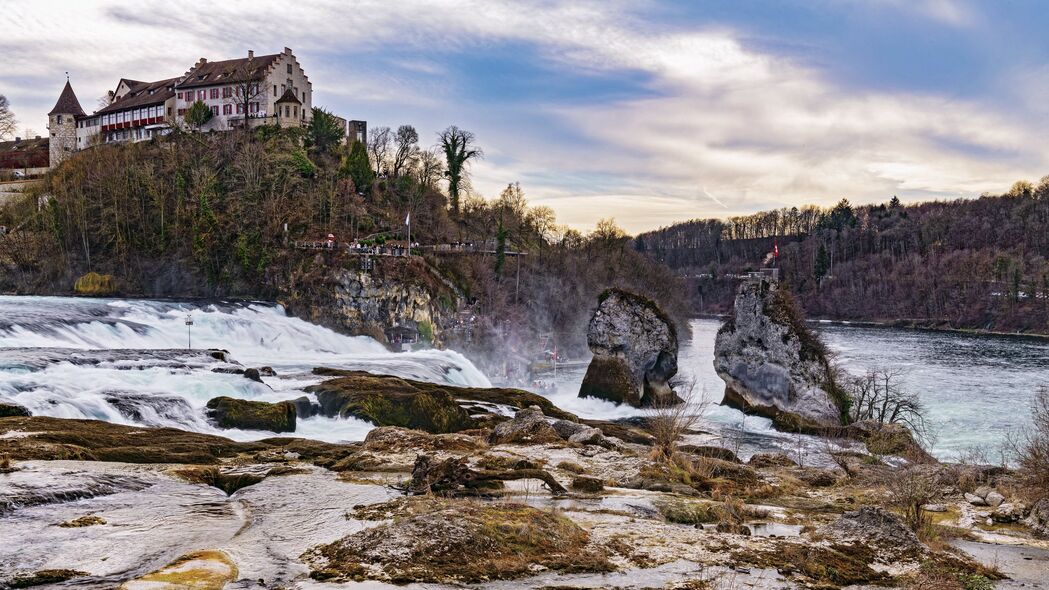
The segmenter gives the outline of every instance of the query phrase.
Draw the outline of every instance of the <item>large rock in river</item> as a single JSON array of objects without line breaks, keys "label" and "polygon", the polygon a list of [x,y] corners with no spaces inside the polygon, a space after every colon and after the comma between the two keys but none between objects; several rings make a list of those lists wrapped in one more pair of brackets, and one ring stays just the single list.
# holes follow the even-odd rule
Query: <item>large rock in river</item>
[{"label": "large rock in river", "polygon": [[275,403],[247,400],[223,396],[210,399],[206,406],[209,418],[218,426],[222,428],[233,428],[251,430],[261,430],[275,432],[294,432],[296,427],[296,406],[291,402],[286,401]]},{"label": "large rock in river", "polygon": [[833,374],[822,343],[807,327],[789,293],[775,282],[764,279],[747,279],[740,286],[734,303],[734,312],[717,334],[714,353],[714,368],[727,385],[722,404],[750,413],[771,418],[780,426],[803,427],[835,426],[841,424],[841,411],[834,395]]},{"label": "large rock in river", "polygon": [[599,305],[588,326],[588,345],[594,355],[580,388],[579,397],[596,397],[637,407],[680,403],[681,399],[675,394],[669,382],[677,371],[678,340],[674,326],[668,317],[651,301],[641,296],[616,289],[611,289],[602,294]]}]

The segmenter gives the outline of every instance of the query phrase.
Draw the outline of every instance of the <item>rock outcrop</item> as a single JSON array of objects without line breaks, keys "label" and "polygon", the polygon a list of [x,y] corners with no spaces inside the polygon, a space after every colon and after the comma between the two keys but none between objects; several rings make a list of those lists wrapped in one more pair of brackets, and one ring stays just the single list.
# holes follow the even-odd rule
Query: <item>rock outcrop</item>
[{"label": "rock outcrop", "polygon": [[450,284],[421,260],[388,258],[373,261],[374,267],[369,270],[349,268],[351,263],[360,264],[360,259],[337,265],[327,264],[322,254],[306,262],[279,285],[280,301],[294,315],[343,333],[369,336],[386,343],[386,330],[397,327],[417,329],[421,340],[440,341],[443,327],[450,325],[460,297]]},{"label": "rock outcrop", "polygon": [[250,430],[261,430],[281,433],[288,432],[294,432],[296,427],[296,408],[294,404],[288,401],[273,403],[240,399],[223,396],[209,400],[206,406],[209,418],[220,428],[232,428]]},{"label": "rock outcrop", "polygon": [[718,332],[715,344],[714,368],[727,385],[722,403],[748,413],[772,418],[780,426],[801,427],[836,426],[841,424],[841,410],[834,396],[831,369],[823,346],[814,334],[808,330],[789,294],[774,282],[763,279],[748,279],[741,284],[736,297],[733,315]]},{"label": "rock outcrop", "polygon": [[601,295],[599,305],[588,326],[588,345],[594,355],[580,388],[579,397],[596,397],[620,404],[625,403],[637,407],[681,403],[669,381],[677,372],[678,341],[675,328],[669,318],[651,301],[641,296],[612,288]]},{"label": "rock outcrop", "polygon": [[31,415],[30,411],[26,408],[17,404],[0,401],[0,417],[27,417]]}]

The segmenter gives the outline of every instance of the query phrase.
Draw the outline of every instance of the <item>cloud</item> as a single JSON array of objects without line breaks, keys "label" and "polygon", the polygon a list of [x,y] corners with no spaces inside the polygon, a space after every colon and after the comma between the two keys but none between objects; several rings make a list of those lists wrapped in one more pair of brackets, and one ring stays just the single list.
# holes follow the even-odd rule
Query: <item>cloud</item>
[{"label": "cloud", "polygon": [[[41,120],[60,90],[63,71],[69,69],[86,108],[120,77],[157,78],[181,74],[199,55],[216,59],[292,46],[308,70],[316,93],[315,102],[377,126],[413,122],[425,139],[451,122],[475,131],[489,157],[474,166],[474,185],[481,194],[494,197],[509,182],[520,180],[533,202],[554,206],[561,220],[582,228],[612,214],[632,232],[700,215],[723,216],[769,207],[832,202],[844,196],[857,201],[966,195],[1007,188],[1016,178],[1038,178],[1049,163],[1045,117],[1029,117],[1037,102],[1009,110],[991,102],[904,91],[871,91],[841,86],[813,65],[749,44],[746,33],[714,22],[652,22],[647,15],[655,1],[454,0],[393,2],[364,0],[350,4],[333,0],[288,5],[276,0],[212,3],[207,18],[181,17],[160,0],[79,2],[41,1],[16,6],[0,18],[5,37],[0,43],[6,62],[0,81],[14,103],[34,105],[36,116],[20,107],[22,118]],[[871,0],[881,6],[952,27],[972,27],[979,20],[970,4],[957,0]],[[553,87],[554,77],[576,81],[578,87],[617,84],[623,92],[564,97],[529,90]],[[472,58],[522,53],[541,67],[525,73],[497,60],[490,71],[471,70]],[[511,82],[525,94],[520,99],[494,102],[473,91]],[[855,0],[828,0],[828,6],[855,4]]]}]

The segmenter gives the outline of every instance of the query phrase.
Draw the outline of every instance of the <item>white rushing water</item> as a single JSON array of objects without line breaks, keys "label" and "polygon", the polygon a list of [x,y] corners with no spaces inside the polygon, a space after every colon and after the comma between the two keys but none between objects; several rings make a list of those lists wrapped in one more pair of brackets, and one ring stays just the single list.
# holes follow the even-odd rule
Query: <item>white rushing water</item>
[{"label": "white rushing water", "polygon": [[[425,381],[480,387],[491,386],[487,378],[458,352],[435,350],[393,354],[371,338],[346,336],[286,315],[280,306],[269,304],[196,303],[134,300],[108,300],[49,297],[0,297],[0,397],[27,407],[36,415],[107,420],[118,423],[176,427],[201,432],[219,433],[239,439],[271,437],[270,433],[215,429],[206,421],[203,408],[208,400],[221,395],[272,402],[304,396],[303,389],[322,380],[309,373],[316,366],[363,370]],[[317,417],[299,421],[296,435],[325,440],[360,440],[372,426],[359,420]],[[270,366],[278,373],[258,383],[237,375],[212,371],[231,366],[202,352],[208,348],[229,350],[231,358],[244,368]]]}]

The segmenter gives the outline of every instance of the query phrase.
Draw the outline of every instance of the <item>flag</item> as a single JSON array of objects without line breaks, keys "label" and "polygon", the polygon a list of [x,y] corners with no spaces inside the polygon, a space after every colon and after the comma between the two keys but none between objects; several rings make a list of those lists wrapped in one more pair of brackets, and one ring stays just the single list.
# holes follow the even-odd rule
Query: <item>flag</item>
[{"label": "flag", "polygon": [[778,248],[778,242],[774,242],[774,246],[773,253],[775,258],[778,258],[779,251]]},{"label": "flag", "polygon": [[407,214],[405,222],[406,225],[410,225],[410,213]]}]

